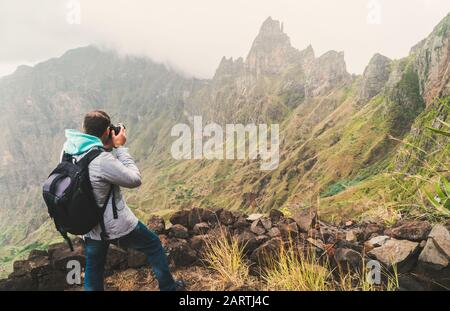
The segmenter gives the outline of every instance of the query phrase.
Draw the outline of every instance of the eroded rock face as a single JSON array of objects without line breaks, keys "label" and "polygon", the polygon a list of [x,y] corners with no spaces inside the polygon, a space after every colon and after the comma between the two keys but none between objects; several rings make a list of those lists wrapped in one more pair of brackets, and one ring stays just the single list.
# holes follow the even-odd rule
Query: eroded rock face
[{"label": "eroded rock face", "polygon": [[346,69],[346,65],[343,52],[329,51],[314,60],[314,64],[311,68],[310,72],[307,72],[308,76],[307,83],[308,86],[307,93],[313,96],[317,96],[325,93],[337,86],[344,85],[349,83],[353,80]]},{"label": "eroded rock face", "polygon": [[450,42],[449,38],[450,28],[450,14],[448,14],[435,28],[430,36],[429,36],[418,44],[411,50],[411,54],[415,54],[414,63],[414,67],[417,71],[420,82],[420,92],[424,98],[426,103],[429,104],[438,96],[444,96],[449,94],[450,86],[450,79],[448,78],[450,62]]},{"label": "eroded rock face", "polygon": [[358,96],[358,104],[362,105],[366,103],[376,95],[381,92],[389,78],[391,70],[391,60],[383,55],[377,53],[373,56],[368,65],[364,71]]},{"label": "eroded rock face", "polygon": [[257,77],[263,74],[276,74],[291,63],[293,58],[298,57],[298,51],[291,46],[289,37],[283,32],[283,28],[280,22],[269,17],[265,20],[260,29],[259,33],[255,39],[246,60],[246,69]]}]

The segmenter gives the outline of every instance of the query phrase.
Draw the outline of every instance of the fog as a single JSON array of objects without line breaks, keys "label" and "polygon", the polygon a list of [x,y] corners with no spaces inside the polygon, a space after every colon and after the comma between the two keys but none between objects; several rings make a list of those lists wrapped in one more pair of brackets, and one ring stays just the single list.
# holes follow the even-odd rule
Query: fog
[{"label": "fog", "polygon": [[293,46],[302,49],[311,43],[317,56],[329,50],[344,51],[348,71],[361,74],[372,55],[377,52],[392,58],[399,58],[407,55],[411,47],[430,33],[435,25],[450,11],[450,0],[312,0],[308,1],[292,0],[166,0],[41,0],[37,1],[21,0],[0,0],[0,76],[12,73],[18,64],[31,64],[62,55],[66,50],[90,44],[115,49],[124,54],[145,55],[156,61],[166,63],[186,74],[206,79],[212,76],[222,56],[245,57],[262,22],[269,16],[284,23],[284,30],[290,37]]}]

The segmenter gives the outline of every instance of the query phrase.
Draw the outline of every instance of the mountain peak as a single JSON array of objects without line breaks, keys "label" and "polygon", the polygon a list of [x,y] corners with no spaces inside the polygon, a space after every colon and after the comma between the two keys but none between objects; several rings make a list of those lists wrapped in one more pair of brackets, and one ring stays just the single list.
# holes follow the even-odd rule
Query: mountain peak
[{"label": "mountain peak", "polygon": [[259,34],[283,34],[283,24],[279,22],[281,21],[275,20],[273,19],[269,16],[263,23],[260,29]]},{"label": "mountain peak", "polygon": [[388,80],[391,72],[391,66],[392,60],[382,54],[376,53],[371,59],[368,64],[364,71],[362,79],[361,86],[359,92],[358,104],[363,104],[368,102],[372,98],[377,95],[381,91]]},{"label": "mountain peak", "polygon": [[263,23],[258,34],[255,39],[246,60],[246,64],[250,70],[256,72],[257,75],[262,72],[269,72],[273,73],[278,72],[279,69],[284,66],[287,60],[289,60],[296,50],[291,46],[290,39],[283,31],[283,24],[279,21],[268,17]]}]

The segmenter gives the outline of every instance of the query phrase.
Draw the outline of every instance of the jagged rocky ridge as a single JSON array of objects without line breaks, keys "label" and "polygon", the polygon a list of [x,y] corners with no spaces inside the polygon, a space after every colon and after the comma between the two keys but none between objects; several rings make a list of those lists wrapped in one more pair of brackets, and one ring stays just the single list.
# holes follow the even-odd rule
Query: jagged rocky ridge
[{"label": "jagged rocky ridge", "polygon": [[[172,269],[202,265],[202,256],[206,243],[215,239],[225,237],[236,240],[244,249],[247,259],[252,262],[251,273],[258,276],[272,257],[276,257],[282,245],[294,245],[294,251],[303,252],[310,248],[317,253],[317,259],[327,255],[336,271],[361,271],[364,262],[374,259],[378,260],[388,271],[395,267],[398,277],[400,290],[420,290],[443,289],[450,287],[450,223],[432,225],[426,221],[402,221],[389,228],[381,224],[372,222],[356,223],[348,221],[340,226],[330,225],[318,219],[316,211],[310,209],[304,210],[290,217],[285,217],[280,210],[271,210],[268,216],[257,214],[247,215],[241,212],[232,212],[221,209],[214,211],[206,209],[196,208],[189,210],[182,210],[173,214],[170,219],[171,224],[167,226],[162,218],[155,216],[151,217],[148,223],[149,228],[158,234],[168,254]],[[66,281],[66,265],[69,260],[78,260],[84,267],[85,257],[83,250],[83,240],[77,239],[75,243],[75,251],[71,252],[65,243],[51,245],[48,251],[32,251],[27,260],[15,261],[14,270],[6,280],[0,281],[0,290],[55,290],[74,289]],[[116,272],[130,268],[135,269],[146,265],[146,258],[142,253],[130,250],[124,250],[112,245],[109,251],[106,266],[106,275],[112,275]]]}]

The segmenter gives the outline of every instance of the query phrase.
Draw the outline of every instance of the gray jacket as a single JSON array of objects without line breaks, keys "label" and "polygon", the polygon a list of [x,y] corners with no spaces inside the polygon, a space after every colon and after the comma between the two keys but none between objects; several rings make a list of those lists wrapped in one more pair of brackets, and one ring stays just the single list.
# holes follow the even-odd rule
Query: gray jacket
[{"label": "gray jacket", "polygon": [[[118,214],[118,218],[114,220],[112,208],[112,196],[110,197],[104,213],[104,222],[106,232],[110,240],[119,238],[131,232],[138,225],[138,219],[133,213],[127,205],[122,195],[120,187],[131,188],[135,188],[141,185],[141,176],[139,170],[131,156],[128,152],[128,148],[120,147],[110,152],[103,152],[89,164],[89,169],[90,179],[93,189],[94,196],[100,208],[102,207],[108,195],[112,183],[113,184],[116,204]],[[100,234],[101,230],[100,225],[97,226],[84,236],[96,240],[101,240]],[[86,154],[86,153],[74,157],[78,159]]]}]

